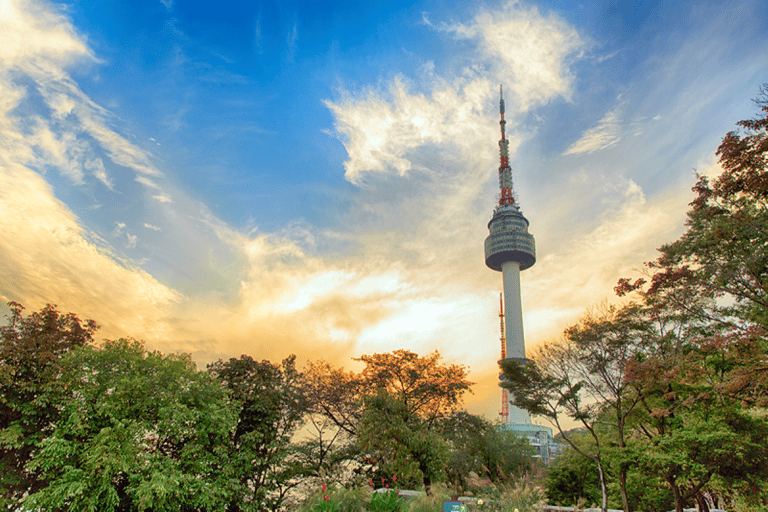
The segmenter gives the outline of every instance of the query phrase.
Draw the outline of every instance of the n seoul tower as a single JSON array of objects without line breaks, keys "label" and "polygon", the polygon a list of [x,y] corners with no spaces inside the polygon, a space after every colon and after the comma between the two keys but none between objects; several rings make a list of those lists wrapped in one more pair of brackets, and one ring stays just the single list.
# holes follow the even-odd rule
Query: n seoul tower
[{"label": "n seoul tower", "polygon": [[[514,198],[508,148],[509,144],[505,134],[505,128],[503,91],[500,90],[500,116],[501,138],[499,142],[500,154],[499,181],[500,187],[500,195],[498,203],[488,224],[489,234],[485,241],[485,259],[487,267],[503,273],[504,316],[506,320],[506,349],[505,359],[525,360],[525,355],[520,284],[520,271],[530,268],[536,262],[534,237],[528,231],[529,222],[523,215]],[[507,423],[519,425],[530,424],[530,417],[527,412],[516,407],[509,407]]]}]

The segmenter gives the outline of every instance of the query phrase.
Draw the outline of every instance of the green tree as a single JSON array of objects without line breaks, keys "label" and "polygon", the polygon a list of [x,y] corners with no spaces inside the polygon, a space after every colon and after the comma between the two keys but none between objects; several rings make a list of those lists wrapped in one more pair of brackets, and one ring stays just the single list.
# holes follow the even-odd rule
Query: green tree
[{"label": "green tree", "polygon": [[398,486],[415,487],[422,485],[429,494],[433,482],[444,480],[445,465],[448,458],[448,446],[445,440],[422,418],[417,415],[399,398],[382,391],[366,399],[365,408],[357,432],[357,445],[376,468],[372,476],[388,486],[396,481]]},{"label": "green tree", "polygon": [[496,484],[521,478],[525,472],[531,469],[536,451],[526,437],[520,436],[509,430],[502,424],[494,424],[480,416],[473,415],[464,411],[457,411],[440,422],[439,432],[451,447],[447,471],[449,479],[457,492],[464,486],[467,475],[473,472],[479,476],[486,477]]},{"label": "green tree", "polygon": [[599,478],[595,459],[584,456],[581,452],[590,453],[592,449],[592,437],[585,431],[566,432],[571,442],[580,447],[579,452],[569,445],[557,457],[548,469],[545,481],[546,492],[549,503],[565,506],[576,506],[580,501],[589,505],[598,503],[601,499]]},{"label": "green tree", "polygon": [[[764,441],[768,433],[768,423],[758,411],[743,407],[743,403],[721,392],[723,383],[728,371],[728,361],[723,351],[698,340],[682,344],[680,352],[667,349],[648,356],[631,365],[628,380],[636,389],[643,405],[636,410],[632,421],[639,438],[646,441],[636,451],[638,468],[648,476],[661,475],[674,494],[676,510],[681,511],[695,500],[701,509],[708,509],[702,493],[712,488],[711,484],[719,479],[728,482],[728,487],[741,489],[745,496],[768,477],[768,469],[764,463],[768,456]],[[755,495],[754,500],[766,500]]]},{"label": "green tree", "polygon": [[[606,511],[608,498],[605,467],[601,439],[598,435],[596,422],[599,414],[600,404],[594,401],[585,387],[585,381],[579,378],[580,367],[576,347],[566,339],[558,343],[550,343],[538,348],[533,361],[526,363],[514,360],[505,360],[500,363],[504,380],[502,385],[510,391],[513,404],[526,410],[531,414],[548,418],[556,427],[565,441],[580,454],[594,461],[597,469],[602,499],[602,510]],[[586,451],[574,443],[566,433],[562,422],[566,417],[579,422],[592,438],[595,450]]]},{"label": "green tree", "polygon": [[436,351],[427,356],[420,356],[408,350],[396,350],[391,353],[364,355],[357,359],[366,365],[359,379],[368,389],[373,390],[373,394],[383,391],[399,400],[409,412],[415,414],[430,425],[461,407],[464,395],[472,383],[466,379],[467,371],[465,366],[453,364],[447,365],[442,363],[440,354]]},{"label": "green tree", "polygon": [[188,355],[163,355],[158,352],[147,352],[139,341],[121,339],[107,342],[101,347],[84,346],[70,352],[62,359],[62,373],[48,395],[57,400],[56,406],[60,411],[60,419],[41,443],[28,468],[41,474],[48,485],[23,500],[25,508],[36,510],[132,511],[136,510],[171,511],[221,510],[229,500],[230,490],[222,454],[228,433],[234,428],[236,416],[228,404],[225,390],[206,374],[196,370]]},{"label": "green tree", "polygon": [[768,364],[762,355],[768,350],[765,340],[768,332],[768,191],[768,93],[764,85],[756,102],[761,113],[755,119],[741,121],[736,124],[747,133],[729,132],[716,152],[724,172],[712,179],[701,175],[693,189],[696,194],[687,215],[687,229],[679,240],[660,247],[661,257],[647,265],[651,274],[650,286],[642,291],[643,279],[631,285],[627,279],[622,280],[618,290],[622,293],[638,289],[646,302],[670,304],[680,311],[697,317],[710,328],[705,336],[715,336],[742,353],[742,364],[731,373],[728,385],[731,393],[738,393],[741,399],[756,405],[768,405]]},{"label": "green tree", "polygon": [[7,324],[0,327],[0,475],[0,508],[15,507],[21,497],[40,489],[46,484],[39,472],[27,467],[41,440],[51,433],[60,416],[57,400],[51,398],[50,387],[61,375],[61,358],[72,349],[93,343],[93,333],[99,328],[93,320],[81,321],[74,313],[62,314],[49,304],[40,311],[24,317],[22,305],[10,301],[11,314]]},{"label": "green tree", "polygon": [[[604,460],[606,445],[598,429],[606,428],[605,421],[610,418],[611,433],[619,451],[625,450],[628,434],[627,419],[640,401],[626,380],[627,364],[646,348],[649,329],[642,307],[635,304],[629,304],[623,307],[607,306],[601,310],[593,310],[583,317],[580,322],[565,329],[563,338],[538,349],[531,363],[525,364],[512,360],[502,361],[501,365],[505,380],[502,385],[512,391],[514,404],[534,414],[539,414],[548,418],[556,425],[564,440],[583,456],[594,461],[599,478],[603,509],[607,508],[608,493]],[[563,428],[560,417],[567,417],[580,423],[592,439],[594,449],[588,451],[573,442]],[[618,458],[617,475],[623,509],[628,511],[632,510],[626,492],[626,477],[632,462],[630,458]]]},{"label": "green tree", "polygon": [[[688,213],[686,232],[676,241],[660,248],[660,258],[648,264],[649,281],[621,279],[615,291],[620,295],[635,291],[656,326],[656,341],[631,369],[628,376],[643,404],[636,418],[637,431],[648,440],[641,463],[649,473],[664,474],[667,483],[675,492],[678,511],[693,499],[703,502],[701,491],[726,480],[731,488],[741,489],[740,495],[765,504],[765,493],[758,480],[764,475],[753,459],[764,460],[768,456],[759,441],[765,428],[764,408],[768,403],[768,277],[768,100],[764,87],[757,102],[760,112],[757,118],[736,123],[747,133],[729,132],[716,152],[724,172],[712,179],[700,175],[694,189],[696,196]],[[664,332],[663,325],[670,320],[686,327],[681,332]]]},{"label": "green tree", "polygon": [[[408,350],[398,350],[391,353],[366,355],[356,359],[366,364],[361,373],[348,372],[334,368],[322,361],[309,366],[306,372],[307,394],[311,408],[310,424],[314,426],[314,437],[303,444],[306,453],[313,454],[317,462],[316,475],[331,470],[332,466],[346,467],[352,475],[367,474],[369,478],[380,471],[377,465],[370,464],[379,449],[368,445],[375,453],[361,452],[361,426],[367,414],[367,425],[372,425],[371,418],[376,417],[386,424],[382,415],[398,413],[392,418],[400,427],[407,426],[412,432],[421,433],[415,438],[426,443],[423,453],[429,453],[429,446],[437,447],[438,443],[434,434],[441,420],[460,408],[464,394],[472,383],[467,380],[467,370],[464,366],[443,364],[438,351],[423,357]],[[412,446],[414,457],[422,457],[423,462],[437,458],[418,455],[415,442],[404,446]],[[429,467],[422,475],[440,475]]]},{"label": "green tree", "polygon": [[292,437],[302,425],[307,406],[302,386],[302,377],[295,367],[295,356],[288,357],[279,365],[266,361],[258,362],[243,354],[239,359],[220,360],[208,366],[208,370],[227,388],[230,402],[237,408],[237,423],[230,433],[227,446],[227,471],[232,491],[226,511],[232,512],[280,509],[289,490],[295,486],[305,471],[297,457],[295,445],[291,443]]}]

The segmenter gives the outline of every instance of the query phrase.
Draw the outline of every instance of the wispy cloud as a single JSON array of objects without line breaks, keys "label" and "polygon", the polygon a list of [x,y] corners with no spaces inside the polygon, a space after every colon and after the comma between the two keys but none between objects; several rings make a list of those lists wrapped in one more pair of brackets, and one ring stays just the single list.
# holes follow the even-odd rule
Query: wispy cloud
[{"label": "wispy cloud", "polygon": [[[178,293],[160,283],[145,272],[119,259],[107,249],[93,241],[99,238],[85,231],[68,208],[53,196],[50,186],[36,173],[20,165],[5,161],[0,168],[0,207],[4,213],[0,217],[0,251],[4,256],[0,260],[0,274],[3,284],[0,294],[3,301],[15,300],[33,308],[50,302],[99,320],[107,328],[103,334],[108,336],[127,335],[134,332],[140,335],[149,324],[155,335],[164,336],[170,335],[165,317],[180,297]],[[129,235],[119,225],[115,228],[129,246],[132,242]]]},{"label": "wispy cloud", "polygon": [[138,236],[131,234],[126,231],[126,224],[122,222],[116,222],[115,224],[116,226],[112,233],[112,235],[120,239],[124,239],[124,244],[126,248],[131,249],[135,248],[137,244],[138,240]]},{"label": "wispy cloud", "polygon": [[290,32],[287,37],[285,59],[287,63],[291,64],[295,63],[295,60],[298,42],[298,25],[294,24]]},{"label": "wispy cloud", "polygon": [[456,24],[444,27],[458,36],[477,41],[486,64],[503,83],[513,83],[514,99],[520,109],[527,110],[559,96],[570,98],[574,76],[569,66],[587,46],[576,30],[553,14],[542,16],[535,7],[528,7],[519,2],[509,1],[498,10],[486,10],[477,15],[471,24]]},{"label": "wispy cloud", "polygon": [[620,106],[608,112],[604,116],[595,126],[588,129],[564,152],[564,155],[587,153],[593,153],[613,146],[621,140],[621,119],[622,111]]},{"label": "wispy cloud", "polygon": [[256,21],[253,31],[253,41],[257,51],[258,55],[263,55],[264,51],[263,50],[262,41],[263,37],[261,27],[261,20],[259,17]]}]

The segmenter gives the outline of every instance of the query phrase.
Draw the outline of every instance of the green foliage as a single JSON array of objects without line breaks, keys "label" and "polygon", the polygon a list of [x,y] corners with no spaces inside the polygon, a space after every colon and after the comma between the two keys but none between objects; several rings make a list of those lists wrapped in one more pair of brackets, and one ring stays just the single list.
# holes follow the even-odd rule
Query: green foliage
[{"label": "green foliage", "polygon": [[301,445],[307,463],[314,463],[315,475],[339,474],[346,467],[348,475],[363,472],[376,479],[396,474],[407,485],[428,485],[443,478],[448,446],[437,431],[440,421],[460,407],[463,394],[470,387],[465,366],[443,364],[438,352],[423,357],[404,349],[385,354],[365,355],[358,359],[367,365],[360,374],[335,369],[323,362],[311,364],[306,373],[306,391],[310,404],[310,422],[313,437]]},{"label": "green foliage", "polygon": [[758,118],[737,123],[746,133],[728,133],[717,151],[724,172],[712,179],[700,175],[694,189],[696,196],[688,213],[687,230],[678,240],[660,248],[661,257],[648,265],[650,281],[621,279],[615,290],[620,296],[634,291],[653,332],[644,352],[628,363],[627,379],[641,405],[629,419],[637,434],[636,467],[651,483],[660,476],[674,495],[676,510],[704,501],[704,491],[723,496],[736,495],[757,507],[768,502],[768,496],[760,484],[766,480],[765,461],[768,457],[764,442],[767,421],[755,412],[768,405],[768,374],[765,362],[768,329],[768,122],[768,98],[763,87]]},{"label": "green foliage", "polygon": [[366,399],[366,407],[358,429],[358,445],[375,463],[378,469],[374,477],[388,480],[395,475],[399,485],[411,488],[417,488],[423,485],[428,489],[433,481],[441,481],[448,454],[448,445],[437,432],[429,428],[429,424],[407,407],[404,402],[381,391],[376,395]]},{"label": "green foliage", "polygon": [[404,499],[400,498],[396,490],[395,490],[381,492],[374,492],[368,505],[369,512],[397,512],[403,509],[405,504]]},{"label": "green foliage", "polygon": [[524,478],[514,481],[509,481],[499,485],[487,484],[482,488],[477,490],[476,495],[478,499],[475,509],[479,511],[490,512],[539,512],[546,502],[544,488]]},{"label": "green foliage", "polygon": [[[650,472],[640,472],[633,468],[628,474],[627,483],[627,491],[630,503],[632,503],[635,510],[639,510],[645,512],[666,512],[675,508],[674,496],[671,490],[661,477]],[[618,494],[618,489],[612,489],[614,497]]]},{"label": "green foliage", "polygon": [[465,411],[458,411],[440,422],[439,428],[441,434],[451,446],[449,461],[447,465],[447,474],[456,491],[464,487],[466,477],[472,472],[489,478],[493,481],[518,478],[530,469],[536,450],[531,445],[527,438],[518,435],[500,425],[495,425],[482,417],[470,414]]},{"label": "green foliage", "polygon": [[140,342],[129,340],[107,341],[101,349],[87,346],[71,351],[62,361],[62,374],[48,395],[59,399],[60,420],[50,434],[40,444],[39,451],[28,465],[30,470],[40,473],[48,485],[24,499],[25,507],[46,510],[96,510],[100,511],[137,510],[204,510],[221,507],[227,496],[226,476],[221,465],[220,448],[235,419],[222,388],[205,374],[197,371],[188,356],[164,355],[157,352],[146,352]]},{"label": "green foliage", "polygon": [[299,512],[396,512],[404,509],[406,505],[404,499],[398,496],[397,490],[380,490],[383,492],[371,492],[370,487],[343,488],[329,489],[314,493],[299,508]]},{"label": "green foliage", "polygon": [[433,484],[429,494],[423,493],[413,498],[410,498],[406,503],[406,509],[409,512],[437,512],[442,511],[442,503],[450,499],[450,494],[445,484]]},{"label": "green foliage", "polygon": [[371,497],[371,492],[369,488],[365,487],[358,487],[356,488],[342,488],[333,490],[330,494],[329,501],[334,503],[338,512],[363,512],[367,509],[367,505],[370,501]]},{"label": "green foliage", "polygon": [[297,461],[296,446],[291,443],[291,438],[300,426],[307,407],[302,387],[302,377],[295,367],[295,356],[291,356],[278,365],[266,361],[258,362],[247,356],[224,362],[220,360],[208,366],[208,371],[227,389],[229,399],[237,411],[237,422],[222,450],[227,454],[229,485],[232,490],[228,507],[229,512],[279,508],[290,490],[305,473],[305,468]]},{"label": "green foliage", "polygon": [[[601,498],[599,477],[595,461],[577,452],[569,446],[560,454],[549,468],[545,481],[546,495],[550,504],[558,504],[564,506],[575,506],[578,502],[593,503],[599,503]],[[585,432],[580,435],[572,435],[574,443],[591,445],[591,439],[584,439]],[[584,449],[589,450],[585,445]]]},{"label": "green foliage", "polygon": [[92,335],[99,328],[92,320],[82,321],[74,314],[62,314],[49,304],[41,310],[24,317],[21,304],[10,302],[11,314],[6,325],[0,326],[0,476],[0,508],[14,507],[22,496],[40,489],[45,485],[38,472],[27,467],[42,440],[48,435],[59,418],[59,399],[51,389],[61,373],[61,358],[70,351],[93,342]]}]

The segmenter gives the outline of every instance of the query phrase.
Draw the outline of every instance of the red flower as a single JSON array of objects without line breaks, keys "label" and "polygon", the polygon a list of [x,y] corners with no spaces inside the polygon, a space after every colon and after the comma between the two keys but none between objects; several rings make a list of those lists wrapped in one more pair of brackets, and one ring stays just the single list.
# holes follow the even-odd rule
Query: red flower
[{"label": "red flower", "polygon": [[325,494],[324,499],[326,502],[329,501],[329,494]]},{"label": "red flower", "polygon": [[369,480],[369,484],[371,487],[375,487],[374,486],[372,478],[370,478]]},{"label": "red flower", "polygon": [[323,483],[321,487],[321,489],[324,493],[327,489],[327,487],[325,483]]},{"label": "red flower", "polygon": [[395,476],[394,474],[392,478],[393,482],[396,482],[397,480],[396,474]]},{"label": "red flower", "polygon": [[381,477],[381,481],[383,485],[385,482],[385,478],[383,477]]}]

